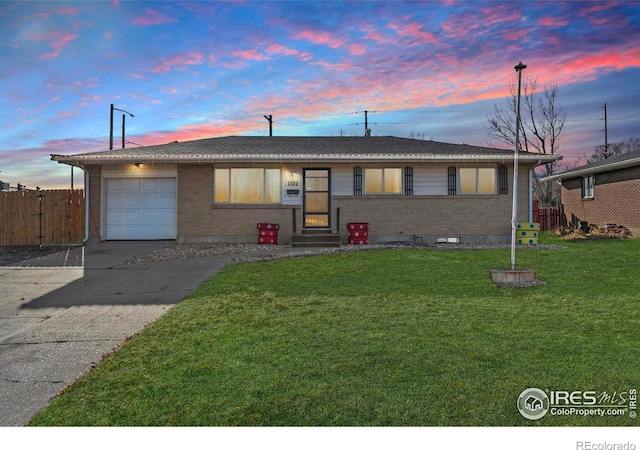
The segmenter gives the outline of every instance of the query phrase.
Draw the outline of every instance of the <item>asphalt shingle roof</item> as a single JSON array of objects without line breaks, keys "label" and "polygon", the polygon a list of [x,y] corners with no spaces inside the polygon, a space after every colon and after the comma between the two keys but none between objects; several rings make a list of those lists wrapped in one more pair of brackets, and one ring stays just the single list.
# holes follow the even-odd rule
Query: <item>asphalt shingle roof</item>
[{"label": "asphalt shingle roof", "polygon": [[[513,151],[486,147],[393,137],[285,137],[263,136],[229,136],[182,142],[172,142],[168,144],[138,147],[72,155],[51,155],[53,160],[61,163],[72,164],[116,162],[146,162],[151,161],[176,162],[255,161],[287,161],[350,160],[369,161],[402,160],[442,161],[447,160],[502,160],[506,161],[513,159]],[[558,158],[531,153],[521,152],[521,158],[529,161],[542,159],[542,163],[552,161]]]},{"label": "asphalt shingle roof", "polygon": [[602,160],[544,178],[543,180],[564,179],[608,171],[631,166],[640,165],[640,150],[636,150]]}]

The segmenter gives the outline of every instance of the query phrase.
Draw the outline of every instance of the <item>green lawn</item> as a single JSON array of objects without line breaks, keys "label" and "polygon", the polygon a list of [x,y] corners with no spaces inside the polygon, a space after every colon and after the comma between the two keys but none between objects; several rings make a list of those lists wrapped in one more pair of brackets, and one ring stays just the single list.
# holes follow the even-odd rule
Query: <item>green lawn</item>
[{"label": "green lawn", "polygon": [[640,387],[640,309],[638,303],[640,288],[640,239],[628,240],[566,242],[546,233],[542,242],[564,245],[566,249],[518,249],[518,266],[532,268],[547,286],[519,289],[500,289],[490,282],[490,269],[509,267],[510,250],[384,249],[229,266],[70,388],[34,419],[31,425],[122,426],[460,426],[570,425],[599,426],[637,425],[637,419],[622,417],[547,416],[535,422],[522,417],[515,406],[519,395],[526,387],[548,390],[625,392]]}]

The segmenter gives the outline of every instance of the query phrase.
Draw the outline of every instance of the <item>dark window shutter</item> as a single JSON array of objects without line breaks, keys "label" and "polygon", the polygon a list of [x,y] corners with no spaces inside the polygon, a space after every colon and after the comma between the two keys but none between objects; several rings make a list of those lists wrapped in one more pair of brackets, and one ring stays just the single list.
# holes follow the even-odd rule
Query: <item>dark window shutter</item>
[{"label": "dark window shutter", "polygon": [[413,195],[413,168],[410,166],[406,166],[404,169],[404,195],[408,196]]},{"label": "dark window shutter", "polygon": [[353,171],[354,177],[354,196],[361,196],[362,194],[362,177],[363,171],[362,167],[356,166]]},{"label": "dark window shutter", "polygon": [[457,170],[455,166],[449,166],[448,169],[448,195],[457,195],[457,180],[456,178]]},{"label": "dark window shutter", "polygon": [[499,165],[498,168],[498,192],[500,195],[504,195],[508,194],[508,180],[507,165]]}]

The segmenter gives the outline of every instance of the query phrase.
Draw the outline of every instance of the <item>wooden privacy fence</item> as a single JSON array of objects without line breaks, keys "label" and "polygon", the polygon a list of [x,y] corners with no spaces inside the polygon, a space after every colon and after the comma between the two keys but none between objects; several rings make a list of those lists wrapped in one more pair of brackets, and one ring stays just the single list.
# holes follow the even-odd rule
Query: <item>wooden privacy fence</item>
[{"label": "wooden privacy fence", "polygon": [[43,245],[64,245],[81,244],[84,237],[84,190],[74,190],[8,191],[0,191],[0,246]]},{"label": "wooden privacy fence", "polygon": [[563,226],[566,226],[566,217],[565,219],[563,208],[561,204],[551,207],[543,207],[539,206],[538,202],[534,200],[533,209],[533,222],[536,222],[540,224],[540,229],[544,231],[555,230]]}]

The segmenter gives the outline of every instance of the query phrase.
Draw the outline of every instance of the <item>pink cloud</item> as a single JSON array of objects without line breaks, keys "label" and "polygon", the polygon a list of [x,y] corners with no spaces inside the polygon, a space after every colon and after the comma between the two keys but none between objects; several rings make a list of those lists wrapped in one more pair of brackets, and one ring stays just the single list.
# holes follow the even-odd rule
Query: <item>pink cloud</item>
[{"label": "pink cloud", "polygon": [[320,45],[324,45],[330,48],[335,49],[340,47],[344,44],[344,40],[333,37],[329,32],[325,31],[308,30],[304,30],[292,36],[292,39],[299,40],[306,40],[312,43]]},{"label": "pink cloud", "polygon": [[268,45],[266,50],[268,54],[290,56],[294,56],[303,61],[308,61],[313,59],[313,55],[308,52],[302,52],[298,50],[275,43],[272,43]]},{"label": "pink cloud", "polygon": [[510,30],[502,32],[501,35],[505,40],[510,41],[514,41],[519,40],[525,38],[528,34],[528,30],[524,29],[519,29],[521,30],[510,31]]},{"label": "pink cloud", "polygon": [[522,14],[520,11],[512,9],[516,2],[512,3],[504,4],[496,6],[492,6],[483,8],[478,16],[482,18],[483,26],[490,26],[498,23],[507,22],[518,22],[522,20]]},{"label": "pink cloud", "polygon": [[435,35],[430,32],[423,30],[423,24],[412,22],[414,23],[403,24],[405,25],[391,24],[390,26],[398,35],[415,39],[420,42],[416,42],[412,45],[417,45],[427,43],[438,45],[442,43],[439,40]]},{"label": "pink cloud", "polygon": [[567,58],[559,64],[557,64],[553,74],[558,84],[567,84],[572,82],[593,80],[599,72],[608,72],[620,70],[631,67],[640,67],[640,49],[632,48],[629,50],[622,50],[614,52],[608,49],[599,54],[578,54],[572,57]]},{"label": "pink cloud", "polygon": [[480,26],[475,15],[466,14],[458,16],[451,16],[441,24],[442,29],[443,29],[448,37],[460,39],[468,36],[476,32],[476,31]]},{"label": "pink cloud", "polygon": [[364,39],[371,40],[381,43],[385,43],[389,41],[390,37],[387,35],[382,33],[379,28],[373,26],[369,24],[365,24],[360,28],[365,34]]},{"label": "pink cloud", "polygon": [[271,54],[281,54],[289,56],[293,56],[298,54],[299,52],[296,50],[276,43],[272,43],[267,46],[267,52]]},{"label": "pink cloud", "polygon": [[231,53],[233,56],[237,56],[245,60],[260,61],[264,60],[268,60],[269,58],[268,56],[261,53],[254,49],[250,49],[252,50],[234,51]]},{"label": "pink cloud", "polygon": [[82,94],[80,99],[86,102],[87,101],[92,101],[97,103],[101,102],[102,98],[98,95],[92,95]]},{"label": "pink cloud", "polygon": [[184,125],[173,131],[154,131],[141,136],[136,136],[132,137],[132,141],[145,146],[161,144],[177,141],[181,142],[214,137],[248,134],[258,132],[254,124],[243,121],[217,121],[209,123]]},{"label": "pink cloud", "polygon": [[177,53],[161,59],[151,70],[155,73],[162,73],[167,72],[175,68],[183,69],[185,66],[202,64],[204,56],[204,54],[197,52],[184,52],[180,53]]},{"label": "pink cloud", "polygon": [[144,14],[143,16],[139,16],[133,19],[133,24],[136,25],[143,26],[160,25],[177,22],[176,18],[168,16],[156,10],[149,8],[145,8]]},{"label": "pink cloud", "polygon": [[584,8],[579,11],[578,16],[581,17],[585,17],[597,12],[605,10],[615,6],[615,3],[599,2],[593,2],[589,4],[588,2],[589,6]]},{"label": "pink cloud", "polygon": [[62,48],[72,41],[76,39],[79,35],[70,33],[60,32],[49,32],[47,33],[41,34],[34,37],[35,40],[40,41],[47,41],[47,44],[54,50],[50,53],[42,54],[41,57],[46,59],[58,57]]},{"label": "pink cloud", "polygon": [[186,91],[182,91],[177,88],[178,87],[172,86],[161,86],[160,85],[159,90],[168,94],[173,95],[182,93],[186,93]]},{"label": "pink cloud", "polygon": [[54,15],[69,15],[76,16],[80,13],[80,9],[71,7],[60,7],[56,9],[51,11],[41,12],[30,16],[26,16],[25,18],[26,22],[35,18],[38,19],[43,19],[48,20]]},{"label": "pink cloud", "polygon": [[73,111],[60,111],[53,117],[49,120],[50,125],[56,126],[63,122],[67,119],[71,118],[76,117],[79,115],[79,111],[75,110]]},{"label": "pink cloud", "polygon": [[549,16],[545,17],[543,17],[539,19],[538,20],[538,24],[542,26],[548,26],[555,27],[564,26],[568,25],[569,21],[564,19],[560,19],[555,17]]},{"label": "pink cloud", "polygon": [[349,46],[349,53],[353,55],[361,55],[366,53],[366,49],[368,49],[363,44],[355,43],[350,45]]}]

